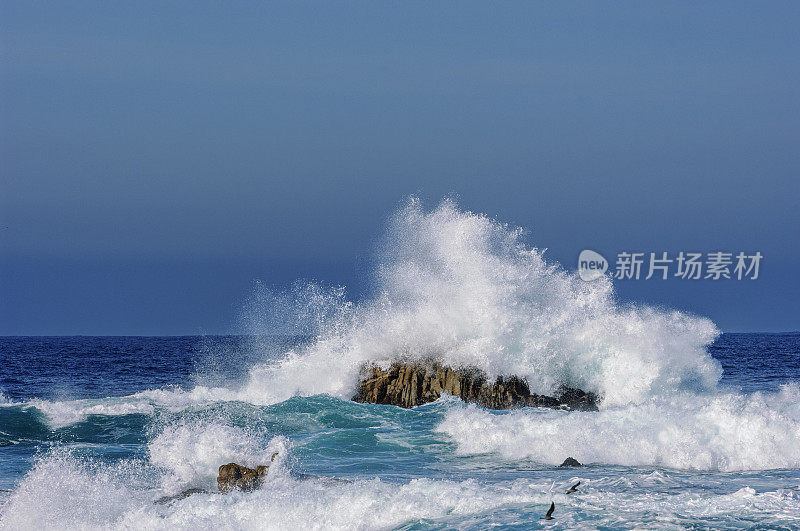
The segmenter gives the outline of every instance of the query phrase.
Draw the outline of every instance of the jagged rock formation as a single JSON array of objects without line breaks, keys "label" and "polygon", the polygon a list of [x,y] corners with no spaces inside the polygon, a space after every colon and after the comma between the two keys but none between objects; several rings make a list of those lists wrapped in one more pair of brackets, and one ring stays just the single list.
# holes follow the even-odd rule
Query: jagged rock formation
[{"label": "jagged rock formation", "polygon": [[419,363],[392,363],[388,371],[376,366],[365,365],[362,369],[358,390],[353,400],[359,402],[396,405],[407,409],[437,400],[444,392],[489,409],[507,409],[527,406],[574,410],[597,411],[596,395],[576,389],[564,387],[560,388],[556,397],[532,394],[525,380],[516,376],[498,377],[493,383],[488,381],[485,374],[477,369],[454,369],[435,362]]}]

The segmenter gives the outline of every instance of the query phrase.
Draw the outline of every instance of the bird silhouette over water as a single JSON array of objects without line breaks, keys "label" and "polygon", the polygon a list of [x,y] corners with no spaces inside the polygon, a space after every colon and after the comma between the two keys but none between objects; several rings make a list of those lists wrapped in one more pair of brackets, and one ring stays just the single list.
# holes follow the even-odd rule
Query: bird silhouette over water
[{"label": "bird silhouette over water", "polygon": [[539,518],[541,519],[550,520],[554,519],[552,516],[553,513],[555,508],[554,502],[551,502],[551,505],[545,516]]},{"label": "bird silhouette over water", "polygon": [[571,487],[566,491],[566,494],[570,494],[577,491],[577,487],[582,483],[579,481]]}]

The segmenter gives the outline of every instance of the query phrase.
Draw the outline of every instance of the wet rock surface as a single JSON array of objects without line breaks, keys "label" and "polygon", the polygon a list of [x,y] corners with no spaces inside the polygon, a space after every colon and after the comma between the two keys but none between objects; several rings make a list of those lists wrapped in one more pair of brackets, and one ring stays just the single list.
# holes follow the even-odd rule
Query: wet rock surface
[{"label": "wet rock surface", "polygon": [[268,467],[264,466],[259,466],[255,469],[248,468],[234,463],[229,463],[219,467],[219,474],[217,480],[218,488],[220,492],[228,492],[235,489],[246,491],[250,491],[260,487]]},{"label": "wet rock surface", "polygon": [[560,465],[558,466],[563,467],[579,467],[583,466],[580,462],[575,459],[571,457],[569,457]]},{"label": "wet rock surface", "polygon": [[[232,462],[219,467],[217,482],[219,491],[225,493],[236,489],[244,491],[250,491],[259,488],[263,483],[269,469],[269,465],[263,465],[257,466],[255,470]],[[272,454],[271,459],[272,463],[278,454],[277,452]]]},{"label": "wet rock surface", "polygon": [[553,396],[532,394],[525,380],[516,376],[499,377],[491,383],[482,371],[475,369],[454,369],[435,362],[423,363],[396,363],[392,364],[388,370],[375,366],[362,366],[360,383],[356,394],[352,399],[357,402],[394,405],[409,408],[435,401],[444,393],[458,397],[467,402],[491,409],[508,409],[528,406],[587,411],[597,411],[596,396],[578,389],[563,387]]}]

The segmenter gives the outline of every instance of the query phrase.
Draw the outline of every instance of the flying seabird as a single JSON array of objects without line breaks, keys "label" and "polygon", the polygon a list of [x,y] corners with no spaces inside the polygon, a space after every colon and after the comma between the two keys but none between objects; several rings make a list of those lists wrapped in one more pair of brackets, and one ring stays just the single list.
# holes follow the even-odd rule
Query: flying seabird
[{"label": "flying seabird", "polygon": [[566,494],[570,494],[577,491],[577,487],[582,483],[579,481],[571,487],[566,491]]},{"label": "flying seabird", "polygon": [[552,516],[553,513],[555,508],[554,502],[551,502],[551,505],[545,516],[539,518],[541,519],[550,520],[554,519]]}]

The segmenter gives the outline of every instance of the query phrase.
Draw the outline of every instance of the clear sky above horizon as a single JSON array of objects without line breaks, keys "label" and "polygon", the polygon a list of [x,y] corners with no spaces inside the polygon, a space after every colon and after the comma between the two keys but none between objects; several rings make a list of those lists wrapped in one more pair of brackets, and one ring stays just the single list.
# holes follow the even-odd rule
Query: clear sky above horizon
[{"label": "clear sky above horizon", "polygon": [[460,206],[530,230],[528,241],[571,270],[581,249],[594,249],[611,258],[620,251],[760,251],[764,256],[758,281],[617,281],[620,298],[707,315],[725,331],[784,331],[800,329],[800,212],[800,4],[793,2],[556,3],[422,2],[6,2],[0,3],[0,335],[132,334],[153,335],[237,332],[239,314],[256,278],[280,290],[298,277],[345,285],[354,300],[368,293],[374,251],[388,216],[412,193],[432,209],[444,196],[455,196]]}]

